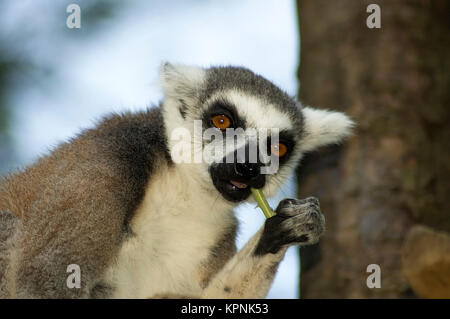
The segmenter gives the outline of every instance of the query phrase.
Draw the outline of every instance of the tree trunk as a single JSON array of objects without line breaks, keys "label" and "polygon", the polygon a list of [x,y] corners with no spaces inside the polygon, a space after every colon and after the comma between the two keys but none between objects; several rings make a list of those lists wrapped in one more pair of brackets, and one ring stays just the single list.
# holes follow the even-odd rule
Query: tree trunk
[{"label": "tree trunk", "polygon": [[[298,170],[300,198],[313,195],[320,199],[322,210],[327,220],[327,230],[319,246],[301,250],[303,270],[302,277],[302,298],[352,298],[381,297],[385,298],[422,296],[421,292],[412,289],[402,258],[403,241],[414,224],[423,224],[434,230],[450,232],[450,169],[449,80],[450,48],[449,25],[450,1],[409,0],[405,1],[297,0],[301,34],[300,100],[307,105],[344,111],[358,123],[355,135],[344,146],[327,148],[306,157]],[[375,2],[381,7],[381,29],[370,29],[366,26],[367,6]],[[367,288],[368,264],[378,264],[381,268],[381,288]]]}]

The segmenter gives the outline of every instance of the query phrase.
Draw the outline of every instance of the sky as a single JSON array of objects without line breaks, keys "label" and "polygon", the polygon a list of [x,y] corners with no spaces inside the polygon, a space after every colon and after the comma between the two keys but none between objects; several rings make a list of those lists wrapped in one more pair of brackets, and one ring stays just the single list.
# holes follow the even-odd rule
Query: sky
[{"label": "sky", "polygon": [[[158,81],[158,68],[163,61],[204,66],[233,64],[247,67],[269,79],[293,96],[297,93],[296,69],[298,62],[298,40],[295,2],[286,0],[172,1],[133,1],[119,7],[110,19],[101,22],[101,26],[91,32],[91,25],[83,22],[83,9],[88,1],[63,1],[56,6],[53,0],[21,1],[10,0],[4,3],[0,21],[0,36],[16,39],[9,50],[10,54],[18,54],[25,57],[41,68],[40,76],[25,74],[14,80],[18,84],[11,94],[10,99],[13,111],[12,137],[19,160],[13,167],[27,165],[59,143],[73,136],[83,128],[92,127],[101,116],[113,111],[141,110],[158,103],[163,97]],[[298,258],[296,248],[290,248],[280,267],[268,298],[297,298]],[[264,223],[264,216],[258,209],[248,204],[243,204],[235,211],[241,223],[238,246],[242,246]],[[81,29],[68,29],[65,25],[66,17],[65,4],[78,3],[81,8]],[[291,177],[278,196],[269,200],[273,208],[283,197],[295,197],[294,178]]]}]

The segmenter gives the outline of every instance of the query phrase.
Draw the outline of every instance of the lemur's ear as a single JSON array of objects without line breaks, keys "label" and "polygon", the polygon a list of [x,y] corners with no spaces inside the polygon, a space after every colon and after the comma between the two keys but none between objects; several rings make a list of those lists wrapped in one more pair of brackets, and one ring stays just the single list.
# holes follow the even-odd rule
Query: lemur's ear
[{"label": "lemur's ear", "polygon": [[355,124],[348,116],[340,112],[321,110],[303,106],[302,111],[304,119],[304,132],[301,144],[302,151],[310,151],[322,146],[330,144],[334,144],[342,142],[346,137],[350,135]]},{"label": "lemur's ear", "polygon": [[203,83],[205,76],[205,69],[199,67],[182,65],[177,64],[175,65],[165,62],[160,66],[160,81],[166,98],[174,98],[178,100],[181,99],[185,100],[188,99],[192,99],[196,97],[201,84]]}]

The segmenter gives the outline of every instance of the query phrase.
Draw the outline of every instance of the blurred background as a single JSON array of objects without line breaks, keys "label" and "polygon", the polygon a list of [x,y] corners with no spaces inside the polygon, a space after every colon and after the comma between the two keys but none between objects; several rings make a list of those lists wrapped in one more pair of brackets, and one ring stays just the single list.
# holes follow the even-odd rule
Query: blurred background
[{"label": "blurred background", "polygon": [[[0,4],[0,175],[31,164],[38,156],[85,128],[90,127],[105,113],[124,110],[140,110],[157,104],[162,97],[157,72],[162,61],[201,65],[230,64],[245,66],[266,77],[308,106],[346,111],[358,124],[355,134],[345,145],[325,148],[306,157],[295,174],[271,202],[274,207],[280,198],[318,196],[327,220],[327,231],[320,244],[301,249],[301,298],[359,298],[450,297],[450,187],[449,65],[450,47],[450,3],[445,0],[364,1],[344,0],[329,1],[325,0],[235,0],[223,1],[191,0],[160,1],[64,0],[3,0]],[[291,247],[279,270],[268,298],[297,298],[300,289],[298,249]],[[240,248],[264,222],[264,216],[254,206],[242,205],[236,212],[242,224],[238,242]],[[366,26],[367,6],[375,2],[381,7],[381,29],[371,29]],[[68,29],[66,7],[73,3],[81,7],[81,28]],[[369,288],[366,283],[369,264],[379,265],[381,270],[381,288]]]}]

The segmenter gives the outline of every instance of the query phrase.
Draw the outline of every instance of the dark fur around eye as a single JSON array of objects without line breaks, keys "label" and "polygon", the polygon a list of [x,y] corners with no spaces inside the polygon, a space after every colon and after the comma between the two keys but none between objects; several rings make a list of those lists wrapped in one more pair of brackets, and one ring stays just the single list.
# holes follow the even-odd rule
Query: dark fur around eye
[{"label": "dark fur around eye", "polygon": [[225,101],[218,101],[214,102],[204,114],[203,121],[206,127],[213,127],[211,120],[214,116],[219,115],[223,115],[227,116],[230,120],[232,124],[228,128],[241,128],[245,129],[245,123],[237,114],[236,107],[232,104]]},{"label": "dark fur around eye", "polygon": [[[290,156],[291,155],[296,143],[295,142],[294,136],[295,136],[292,132],[285,130],[283,130],[279,132],[279,140],[278,142],[286,145],[287,149],[287,151],[285,155],[280,158],[279,159],[280,163],[283,163],[287,161]],[[268,154],[271,154],[271,143],[272,145],[271,139],[269,134],[267,145],[267,150]]]}]

